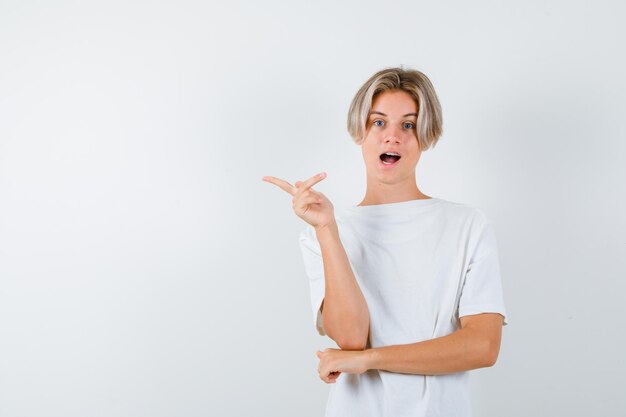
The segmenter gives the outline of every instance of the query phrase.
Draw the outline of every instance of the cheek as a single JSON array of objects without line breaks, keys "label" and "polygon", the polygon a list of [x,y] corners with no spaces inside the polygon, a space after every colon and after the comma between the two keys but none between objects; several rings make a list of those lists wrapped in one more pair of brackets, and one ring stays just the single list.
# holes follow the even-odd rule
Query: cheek
[{"label": "cheek", "polygon": [[371,159],[378,158],[377,152],[374,148],[370,149],[370,147],[366,145],[363,145],[362,148],[362,154],[365,159]]}]

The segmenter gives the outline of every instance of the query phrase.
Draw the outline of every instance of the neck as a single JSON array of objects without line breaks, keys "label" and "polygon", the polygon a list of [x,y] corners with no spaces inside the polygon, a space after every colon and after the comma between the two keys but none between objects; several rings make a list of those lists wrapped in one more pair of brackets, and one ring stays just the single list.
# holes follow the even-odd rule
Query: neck
[{"label": "neck", "polygon": [[387,183],[375,178],[368,178],[367,183],[367,188],[365,196],[359,206],[385,204],[420,199],[427,199],[431,197],[421,192],[417,186],[415,180],[415,175],[397,183]]}]

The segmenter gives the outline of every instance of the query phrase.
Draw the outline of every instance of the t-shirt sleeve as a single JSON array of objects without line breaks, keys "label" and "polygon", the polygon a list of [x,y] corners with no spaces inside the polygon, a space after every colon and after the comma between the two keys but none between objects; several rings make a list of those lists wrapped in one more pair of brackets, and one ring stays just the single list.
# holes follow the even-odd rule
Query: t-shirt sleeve
[{"label": "t-shirt sleeve", "polygon": [[314,228],[310,225],[300,233],[299,239],[306,275],[307,275],[310,289],[310,295],[314,326],[320,335],[326,335],[324,328],[323,319],[320,309],[325,295],[325,284],[323,260],[321,253],[321,249],[316,237]]},{"label": "t-shirt sleeve", "polygon": [[478,231],[478,237],[466,271],[458,308],[459,317],[483,313],[500,313],[503,317],[503,325],[507,325],[508,321],[504,303],[496,236],[491,222],[480,212],[483,222]]}]

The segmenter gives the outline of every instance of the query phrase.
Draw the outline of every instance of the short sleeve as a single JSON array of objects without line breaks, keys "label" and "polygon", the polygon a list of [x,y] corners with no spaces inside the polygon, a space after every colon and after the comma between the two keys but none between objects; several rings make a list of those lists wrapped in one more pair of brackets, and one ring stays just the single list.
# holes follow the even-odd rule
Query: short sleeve
[{"label": "short sleeve", "polygon": [[323,261],[321,253],[321,249],[313,227],[309,225],[306,229],[301,232],[299,239],[305,270],[309,283],[311,304],[313,316],[313,321],[316,329],[321,336],[327,335],[324,330],[323,319],[320,309],[325,295],[325,282]]},{"label": "short sleeve", "polygon": [[504,303],[496,237],[491,223],[485,219],[483,214],[484,221],[478,232],[478,237],[466,271],[458,308],[458,317],[483,313],[500,313],[503,317],[503,326],[508,324],[507,316]]}]

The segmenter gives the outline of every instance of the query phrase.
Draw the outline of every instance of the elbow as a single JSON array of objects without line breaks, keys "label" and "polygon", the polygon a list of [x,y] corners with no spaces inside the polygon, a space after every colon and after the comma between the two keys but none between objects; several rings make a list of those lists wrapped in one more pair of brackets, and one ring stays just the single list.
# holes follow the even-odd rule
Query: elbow
[{"label": "elbow", "polygon": [[344,341],[338,342],[337,343],[341,350],[360,351],[361,351],[365,350],[366,344],[366,342],[358,340],[348,340]]},{"label": "elbow", "polygon": [[355,321],[346,320],[343,324],[343,326],[337,327],[335,326],[336,322],[329,320],[328,317],[324,317],[324,326],[327,336],[331,338],[338,346],[342,350],[365,350],[369,336],[369,316],[366,322],[362,322],[358,325],[354,325]]},{"label": "elbow", "polygon": [[368,332],[363,332],[359,334],[354,334],[342,337],[338,337],[335,341],[341,350],[361,351],[365,349],[367,344],[368,336]]},{"label": "elbow", "polygon": [[488,354],[490,355],[486,355],[483,362],[483,367],[491,367],[495,365],[497,360],[497,356],[492,355],[494,354]]},{"label": "elbow", "polygon": [[364,341],[356,339],[345,339],[347,340],[336,341],[337,344],[341,350],[360,351],[365,350],[366,345],[366,341]]},{"label": "elbow", "polygon": [[489,343],[486,348],[482,356],[483,358],[483,367],[491,367],[496,364],[499,353],[499,344]]}]

